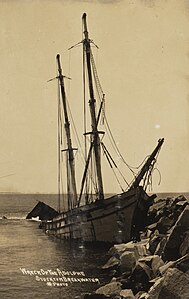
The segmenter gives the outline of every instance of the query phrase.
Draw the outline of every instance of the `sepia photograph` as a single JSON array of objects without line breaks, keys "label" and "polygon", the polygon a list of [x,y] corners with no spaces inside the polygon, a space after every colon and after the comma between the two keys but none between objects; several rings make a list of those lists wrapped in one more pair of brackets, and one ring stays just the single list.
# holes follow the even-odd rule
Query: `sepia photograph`
[{"label": "sepia photograph", "polygon": [[189,0],[0,0],[0,181],[0,299],[189,299],[189,61]]}]

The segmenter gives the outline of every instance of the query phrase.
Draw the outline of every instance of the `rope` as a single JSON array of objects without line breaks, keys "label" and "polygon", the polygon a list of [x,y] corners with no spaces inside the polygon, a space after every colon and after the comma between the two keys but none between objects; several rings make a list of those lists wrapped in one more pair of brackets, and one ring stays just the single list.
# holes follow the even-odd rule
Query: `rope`
[{"label": "rope", "polygon": [[122,173],[113,159],[108,150],[102,142],[101,141],[102,146],[105,150],[107,154],[111,160],[117,170],[126,184],[128,188],[129,186],[130,188],[130,185],[126,180]]},{"label": "rope", "polygon": [[111,169],[112,169],[114,175],[123,193],[124,191],[124,189],[123,189],[119,180],[113,168],[113,166],[111,162],[112,161],[115,167],[116,165],[114,161],[113,161],[109,155],[109,154],[106,148],[102,142],[103,153],[104,151],[105,157],[106,157]]},{"label": "rope", "polygon": [[[115,152],[117,153],[124,163],[132,173],[135,177],[135,175],[134,171],[133,171],[131,166],[126,162],[117,146],[114,138],[109,125],[107,119],[106,115],[104,115],[105,124],[106,124],[108,131],[109,138],[113,148],[114,148]],[[91,50],[91,59],[93,72],[96,84],[97,90],[99,97],[100,100],[101,98],[99,91],[104,95],[104,93],[98,76],[96,68],[95,63],[92,52]]]}]

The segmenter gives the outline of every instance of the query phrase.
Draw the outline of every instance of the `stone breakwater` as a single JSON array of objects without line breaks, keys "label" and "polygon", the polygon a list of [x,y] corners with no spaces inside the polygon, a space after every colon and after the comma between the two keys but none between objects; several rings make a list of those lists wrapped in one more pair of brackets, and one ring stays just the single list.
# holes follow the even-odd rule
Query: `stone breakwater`
[{"label": "stone breakwater", "polygon": [[189,299],[189,201],[182,195],[178,197],[155,200],[149,210],[147,222],[148,224],[143,232],[140,233],[140,240],[127,243],[114,245],[107,254],[107,262],[102,267],[102,269],[110,279],[109,283],[99,288],[92,294],[86,294],[81,297],[83,299],[162,299]]}]

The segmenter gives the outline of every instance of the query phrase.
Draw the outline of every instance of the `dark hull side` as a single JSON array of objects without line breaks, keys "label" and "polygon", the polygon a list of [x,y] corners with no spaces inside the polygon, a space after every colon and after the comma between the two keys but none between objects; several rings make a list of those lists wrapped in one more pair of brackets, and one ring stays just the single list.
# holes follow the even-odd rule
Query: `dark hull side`
[{"label": "dark hull side", "polygon": [[129,241],[133,237],[137,237],[137,233],[145,223],[146,216],[150,203],[150,198],[141,187],[139,187],[117,195],[113,196],[107,199],[79,207],[67,212],[62,213],[51,221],[47,221],[43,222],[43,227],[47,233],[62,239],[79,239],[85,242],[92,241],[99,241],[115,243],[125,242]]}]

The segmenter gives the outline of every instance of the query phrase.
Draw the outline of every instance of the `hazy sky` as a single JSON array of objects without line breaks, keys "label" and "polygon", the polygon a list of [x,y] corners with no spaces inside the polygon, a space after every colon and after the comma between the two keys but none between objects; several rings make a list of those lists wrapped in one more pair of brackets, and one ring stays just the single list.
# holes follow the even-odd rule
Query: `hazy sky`
[{"label": "hazy sky", "polygon": [[[76,48],[69,52],[68,48],[82,40],[81,19],[83,12],[87,13],[90,36],[101,49],[94,51],[100,78],[106,97],[106,112],[113,132],[122,154],[129,164],[136,166],[151,152],[156,145],[159,138],[164,137],[165,142],[159,156],[157,166],[161,173],[161,184],[158,185],[159,178],[158,172],[154,173],[154,192],[161,192],[170,191],[177,192],[189,191],[189,5],[189,1],[183,0],[129,0],[125,1],[97,0],[50,0],[46,1],[40,0],[0,0],[0,145],[0,191],[33,192],[56,192],[57,188],[57,132],[57,85],[56,80],[47,84],[47,80],[56,76],[56,66],[55,55],[60,52],[65,75],[72,76],[72,82],[66,82],[71,105],[73,109],[73,116],[77,115],[78,125],[82,132],[80,116],[82,99],[81,80],[81,47]],[[116,188],[105,169],[103,173],[106,178],[106,192],[117,192]]]}]

